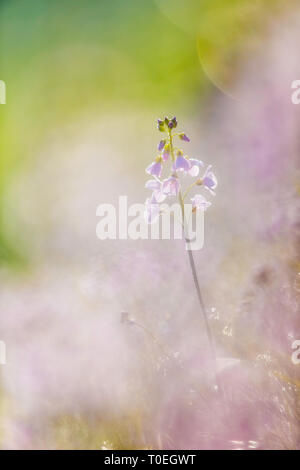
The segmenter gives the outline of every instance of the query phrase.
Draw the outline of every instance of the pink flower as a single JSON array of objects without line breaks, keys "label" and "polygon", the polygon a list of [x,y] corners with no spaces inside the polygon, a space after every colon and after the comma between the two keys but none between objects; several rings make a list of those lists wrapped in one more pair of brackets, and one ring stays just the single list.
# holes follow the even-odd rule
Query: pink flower
[{"label": "pink flower", "polygon": [[151,175],[155,176],[159,178],[161,176],[162,170],[162,166],[161,161],[156,161],[154,162],[146,168],[146,172]]},{"label": "pink flower", "polygon": [[211,171],[212,165],[209,165],[206,170],[202,180],[202,184],[211,192],[211,194],[215,195],[214,189],[216,188],[218,184],[217,179],[213,172]]},{"label": "pink flower", "polygon": [[162,155],[165,162],[166,161],[167,161],[169,157],[170,153],[170,145],[169,144],[165,145]]},{"label": "pink flower", "polygon": [[183,171],[187,172],[191,169],[191,165],[189,161],[184,157],[181,155],[179,155],[173,165],[173,170],[176,171]]},{"label": "pink flower", "polygon": [[193,209],[197,210],[198,209],[205,211],[207,210],[207,208],[211,206],[211,202],[207,201],[202,195],[198,194],[191,199]]},{"label": "pink flower", "polygon": [[166,197],[162,189],[163,183],[158,179],[154,179],[152,180],[148,180],[145,185],[145,188],[149,189],[154,192],[153,193],[157,202],[160,203],[164,201]]},{"label": "pink flower", "polygon": [[204,165],[202,161],[195,159],[190,159],[189,161],[191,166],[190,170],[188,172],[189,175],[193,177],[194,177],[198,176],[200,169],[200,167],[203,167]]},{"label": "pink flower", "polygon": [[164,140],[161,140],[158,146],[158,151],[161,151],[165,146],[166,142],[165,138]]},{"label": "pink flower", "polygon": [[189,137],[184,133],[180,133],[182,134],[179,134],[180,139],[186,142],[190,142],[190,141]]},{"label": "pink flower", "polygon": [[165,195],[170,196],[175,196],[177,195],[179,191],[180,185],[178,178],[174,176],[172,176],[167,179],[163,181],[162,187],[162,191]]}]

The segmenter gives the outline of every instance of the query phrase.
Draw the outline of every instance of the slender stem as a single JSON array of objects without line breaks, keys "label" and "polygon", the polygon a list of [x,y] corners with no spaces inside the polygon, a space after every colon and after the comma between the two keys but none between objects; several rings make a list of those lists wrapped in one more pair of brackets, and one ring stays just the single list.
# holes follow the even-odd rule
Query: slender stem
[{"label": "slender stem", "polygon": [[172,162],[175,162],[174,148],[173,143],[173,138],[171,129],[169,129],[169,136],[170,146],[171,156]]},{"label": "slender stem", "polygon": [[187,188],[183,196],[183,201],[184,201],[187,195],[192,188],[197,184],[198,184],[198,180],[196,181],[189,186]]},{"label": "slender stem", "polygon": [[214,343],[212,334],[208,320],[207,313],[203,299],[195,266],[194,258],[192,250],[187,250],[188,252],[190,265],[196,290],[199,303],[203,314],[206,330],[214,360],[216,360],[216,355]]},{"label": "slender stem", "polygon": [[133,321],[134,325],[140,328],[151,337],[154,343],[155,344],[159,347],[165,356],[169,359],[170,359],[170,355],[166,352],[164,347],[158,340],[150,330],[143,325],[135,321]]},{"label": "slender stem", "polygon": [[[213,363],[215,379],[217,388],[217,390],[220,390],[220,386],[218,378],[217,369],[217,357],[212,332],[209,324],[208,317],[201,290],[197,273],[193,254],[192,249],[187,250],[188,254],[189,262],[196,291],[198,300],[202,313],[204,321],[206,332],[208,339]],[[181,193],[178,199],[182,199]],[[184,213],[184,205],[183,207],[183,215]]]},{"label": "slender stem", "polygon": [[[210,347],[213,362],[214,366],[214,372],[217,388],[219,391],[220,389],[217,372],[217,359],[215,347],[211,330],[208,319],[207,313],[203,299],[198,278],[193,255],[192,250],[188,249],[188,254],[190,266],[195,287],[199,304],[203,315],[205,326],[206,331]],[[186,242],[185,229],[185,219],[184,200],[190,189],[197,183],[193,183],[186,191],[183,196],[180,189],[178,196],[182,214],[182,218],[183,234]],[[175,161],[174,150],[171,129],[169,133],[171,156],[173,162]]]}]

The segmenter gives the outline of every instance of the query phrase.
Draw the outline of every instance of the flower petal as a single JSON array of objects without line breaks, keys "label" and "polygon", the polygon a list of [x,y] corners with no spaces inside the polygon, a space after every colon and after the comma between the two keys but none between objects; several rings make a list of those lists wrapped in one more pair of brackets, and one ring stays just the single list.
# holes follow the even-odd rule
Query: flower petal
[{"label": "flower petal", "polygon": [[146,172],[151,175],[155,176],[159,178],[161,175],[162,171],[162,167],[161,162],[154,162],[146,168]]},{"label": "flower petal", "polygon": [[207,201],[201,194],[196,194],[191,200],[193,209],[199,209],[204,211],[208,210],[206,209],[211,206],[211,202]]},{"label": "flower petal", "polygon": [[162,190],[165,195],[170,196],[175,196],[178,194],[180,185],[178,178],[172,176],[167,179],[163,181]]},{"label": "flower petal", "polygon": [[190,170],[191,166],[190,162],[184,157],[181,155],[179,155],[173,165],[173,169],[176,171],[184,171],[188,172]]}]

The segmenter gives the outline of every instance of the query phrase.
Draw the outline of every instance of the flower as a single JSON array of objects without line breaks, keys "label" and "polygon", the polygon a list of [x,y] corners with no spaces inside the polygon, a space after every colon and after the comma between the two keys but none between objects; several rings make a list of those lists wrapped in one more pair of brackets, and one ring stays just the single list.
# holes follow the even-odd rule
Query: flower
[{"label": "flower", "polygon": [[159,215],[160,208],[154,194],[150,197],[152,198],[147,198],[146,202],[145,203],[145,209],[144,214],[145,220],[147,224],[152,224],[158,219]]},{"label": "flower", "polygon": [[164,121],[163,121],[159,119],[158,119],[157,123],[158,123],[157,125],[158,129],[160,132],[164,132],[165,128],[165,124]]},{"label": "flower", "polygon": [[146,172],[151,175],[155,176],[159,178],[161,175],[162,171],[162,167],[161,160],[157,160],[151,164],[146,168]]},{"label": "flower", "polygon": [[180,154],[179,154],[174,164],[173,165],[173,170],[176,171],[184,171],[188,172],[191,168],[191,165],[189,161],[184,157]]},{"label": "flower", "polygon": [[165,146],[166,142],[165,138],[164,140],[161,140],[158,146],[158,151],[164,150],[163,149]]},{"label": "flower", "polygon": [[180,139],[186,142],[190,142],[190,140],[188,136],[184,133],[180,133],[179,135]]},{"label": "flower", "polygon": [[164,160],[167,161],[170,154],[170,145],[168,144],[164,146],[163,154],[162,155]]},{"label": "flower", "polygon": [[209,165],[206,170],[204,175],[202,179],[202,183],[211,193],[211,194],[215,195],[214,189],[216,188],[218,184],[217,179],[213,172],[211,171],[212,165]]},{"label": "flower", "polygon": [[155,179],[153,180],[148,180],[145,185],[145,188],[152,190],[155,198],[158,203],[162,202],[165,200],[166,196],[162,190],[162,183],[159,179]]},{"label": "flower", "polygon": [[199,169],[199,168],[204,166],[203,162],[199,160],[195,159],[190,159],[189,161],[191,166],[190,170],[188,172],[190,176],[194,177],[198,176],[200,170]]},{"label": "flower", "polygon": [[180,185],[178,178],[174,176],[172,176],[163,181],[162,187],[162,191],[165,195],[170,196],[175,196],[177,195],[179,191]]},{"label": "flower", "polygon": [[170,130],[171,129],[176,128],[177,126],[177,120],[175,116],[174,119],[173,117],[170,121],[169,119],[168,122],[166,122]]},{"label": "flower", "polygon": [[191,199],[193,210],[195,210],[199,209],[204,211],[208,210],[206,209],[211,206],[211,202],[207,201],[202,195],[198,194],[191,198]]}]

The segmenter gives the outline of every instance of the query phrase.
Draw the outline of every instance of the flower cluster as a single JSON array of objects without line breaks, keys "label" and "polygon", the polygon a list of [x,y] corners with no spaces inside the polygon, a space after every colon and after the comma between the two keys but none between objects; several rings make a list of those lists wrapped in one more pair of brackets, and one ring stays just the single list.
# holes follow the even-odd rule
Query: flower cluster
[{"label": "flower cluster", "polygon": [[[146,168],[146,172],[153,177],[147,181],[145,187],[153,192],[151,197],[147,198],[145,205],[145,218],[147,223],[154,223],[158,218],[160,211],[160,204],[169,196],[178,196],[183,204],[191,189],[195,186],[201,186],[207,189],[214,196],[217,185],[217,180],[209,165],[202,175],[199,178],[200,171],[204,166],[203,162],[197,159],[192,159],[185,155],[182,150],[174,145],[175,136],[184,142],[190,142],[189,137],[183,132],[176,132],[177,125],[177,121],[176,117],[170,119],[166,117],[164,120],[158,120],[158,130],[166,135],[160,141],[158,145],[158,154],[154,161]],[[196,194],[191,200],[193,211],[200,210],[205,210],[212,204],[205,197],[200,194]],[[193,183],[188,186],[185,192],[183,190],[184,176],[196,178]],[[167,163],[169,159],[171,163],[168,167],[168,176],[162,180],[163,170]],[[183,176],[182,180],[179,176]]]}]

